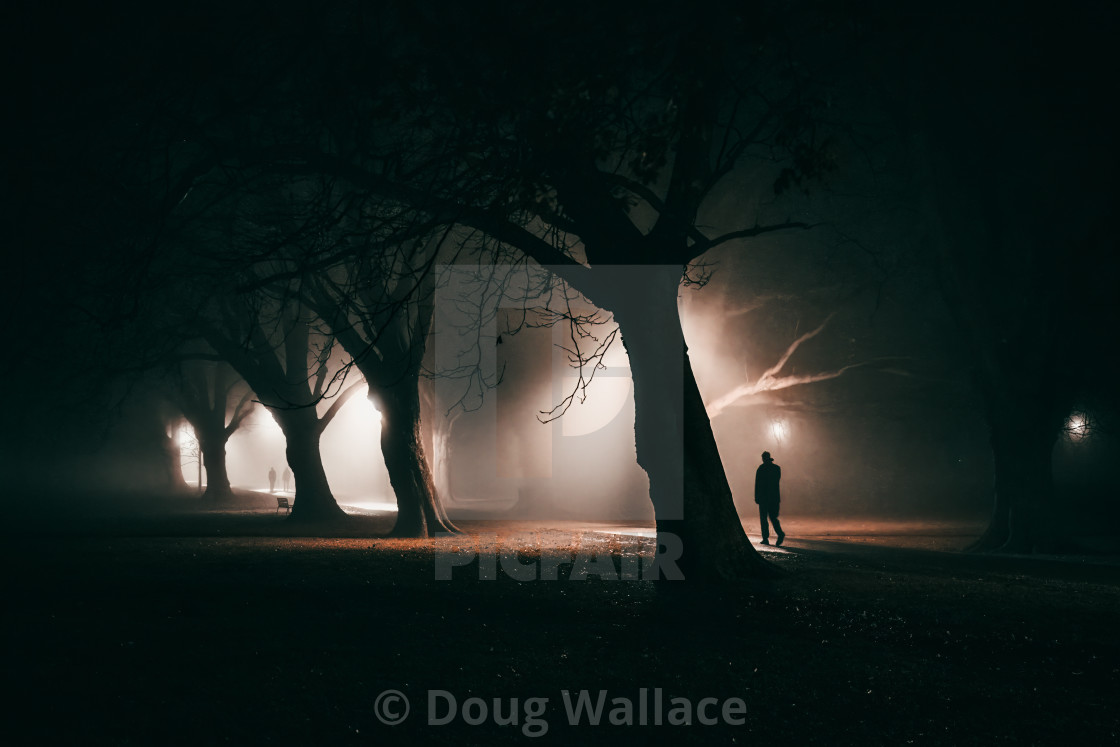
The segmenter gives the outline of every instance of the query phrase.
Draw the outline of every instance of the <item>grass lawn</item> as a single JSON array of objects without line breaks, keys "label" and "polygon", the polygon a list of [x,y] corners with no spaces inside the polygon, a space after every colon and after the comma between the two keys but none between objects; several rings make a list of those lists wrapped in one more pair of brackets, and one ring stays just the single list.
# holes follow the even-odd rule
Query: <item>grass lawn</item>
[{"label": "grass lawn", "polygon": [[[345,528],[299,530],[266,512],[121,523],[91,531],[8,533],[4,540],[5,716],[0,734],[6,743],[394,743],[499,744],[529,741],[616,745],[636,742],[870,744],[1109,743],[1120,733],[1120,567],[1110,558],[1065,560],[982,556],[796,537],[766,556],[789,572],[777,581],[718,586],[565,578],[571,566],[561,565],[559,581],[481,580],[477,564],[454,568],[452,581],[435,580],[435,554],[480,543],[487,554],[502,546],[528,548],[522,562],[566,560],[574,547],[626,556],[650,552],[651,540],[557,527],[482,523],[469,523],[464,537],[425,541],[371,539],[386,527],[383,517],[354,518]],[[607,690],[601,724],[569,724],[563,690],[573,699]],[[408,719],[394,727],[378,720],[378,695],[397,689],[411,701]],[[647,725],[610,725],[607,712],[631,702],[635,722],[644,698]],[[671,698],[687,698],[693,711],[691,727],[666,724]],[[719,709],[734,697],[745,703],[741,724],[727,723]],[[458,714],[444,726],[426,722],[447,712],[447,697],[455,698]],[[702,698],[716,698],[706,712],[717,724],[700,725],[696,711]],[[494,724],[494,698],[501,698],[499,715],[518,714],[518,725]],[[653,726],[653,692],[661,689],[663,723]],[[429,714],[429,691],[449,692]]]}]

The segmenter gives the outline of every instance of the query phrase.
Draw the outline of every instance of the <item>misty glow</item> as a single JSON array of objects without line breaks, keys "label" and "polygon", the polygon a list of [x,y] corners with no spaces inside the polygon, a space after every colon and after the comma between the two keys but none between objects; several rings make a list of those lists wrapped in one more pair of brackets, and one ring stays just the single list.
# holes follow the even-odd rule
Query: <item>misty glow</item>
[{"label": "misty glow", "polygon": [[1089,426],[1085,417],[1079,414],[1075,414],[1069,418],[1066,425],[1066,429],[1071,440],[1076,441],[1080,441],[1088,435],[1089,430]]}]

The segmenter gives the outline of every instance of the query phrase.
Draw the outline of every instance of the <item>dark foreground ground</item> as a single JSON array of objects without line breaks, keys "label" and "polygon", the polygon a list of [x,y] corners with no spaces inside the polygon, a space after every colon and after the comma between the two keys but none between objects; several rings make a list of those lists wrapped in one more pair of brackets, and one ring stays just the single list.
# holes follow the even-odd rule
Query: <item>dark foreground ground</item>
[{"label": "dark foreground ground", "polygon": [[[1120,731],[1120,568],[1107,558],[1067,560],[983,557],[818,539],[794,539],[766,556],[787,571],[782,580],[718,587],[589,579],[552,581],[481,580],[478,564],[454,568],[452,581],[436,581],[434,553],[479,546],[477,535],[427,542],[362,538],[385,528],[384,518],[358,517],[345,528],[312,530],[335,538],[302,537],[279,517],[247,513],[120,524],[84,536],[74,530],[4,536],[4,715],[0,735],[5,743],[232,744],[430,743],[449,744],[563,743],[830,744],[1114,744]],[[576,548],[630,557],[650,550],[650,541],[562,527],[527,536],[524,526],[475,523],[485,555],[498,545],[529,548],[522,561],[561,556]],[[608,692],[600,725],[569,725],[564,690],[574,702],[580,690]],[[718,700],[704,712],[718,724],[668,725],[671,698]],[[645,727],[609,724],[613,697],[632,702],[634,722],[641,721],[642,688],[646,688]],[[429,691],[437,691],[438,717],[453,696],[460,712],[446,726],[429,725]],[[400,703],[378,695],[396,689],[411,701],[404,723],[387,727],[378,717],[402,712]],[[745,701],[744,725],[728,725],[720,710],[730,697]],[[496,726],[494,698],[506,717],[515,698],[519,725]],[[661,688],[662,725],[654,725],[656,688]]]}]

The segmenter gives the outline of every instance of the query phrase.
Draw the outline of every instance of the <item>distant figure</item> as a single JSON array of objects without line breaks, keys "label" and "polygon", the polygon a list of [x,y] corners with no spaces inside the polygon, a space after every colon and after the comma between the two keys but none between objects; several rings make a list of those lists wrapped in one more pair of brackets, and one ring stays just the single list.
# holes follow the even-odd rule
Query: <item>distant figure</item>
[{"label": "distant figure", "polygon": [[291,480],[292,474],[289,467],[285,467],[282,478],[283,486],[283,490],[288,493]]},{"label": "distant figure", "polygon": [[270,493],[274,493],[277,474],[274,468],[270,467],[268,474],[268,478],[270,487]]},{"label": "distant figure", "polygon": [[769,522],[772,522],[777,535],[776,546],[780,546],[783,542],[785,536],[778,519],[780,503],[780,494],[779,485],[781,477],[781,468],[773,460],[769,451],[764,451],[761,455],[763,462],[756,470],[755,493],[755,501],[759,508],[762,539],[760,544],[769,545]]}]

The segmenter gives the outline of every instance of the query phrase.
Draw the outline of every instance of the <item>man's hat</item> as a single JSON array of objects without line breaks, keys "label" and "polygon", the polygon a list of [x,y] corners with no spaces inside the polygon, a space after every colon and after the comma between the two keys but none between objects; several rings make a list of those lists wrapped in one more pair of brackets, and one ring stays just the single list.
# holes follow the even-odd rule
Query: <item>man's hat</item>
[{"label": "man's hat", "polygon": [[768,462],[773,461],[773,460],[769,451],[764,451],[761,456],[763,460]]}]

